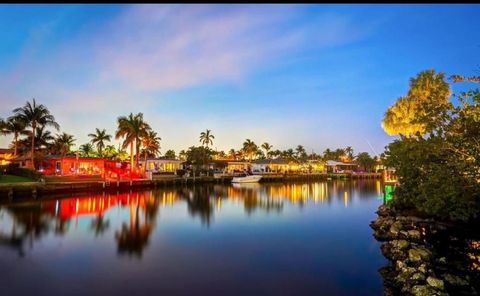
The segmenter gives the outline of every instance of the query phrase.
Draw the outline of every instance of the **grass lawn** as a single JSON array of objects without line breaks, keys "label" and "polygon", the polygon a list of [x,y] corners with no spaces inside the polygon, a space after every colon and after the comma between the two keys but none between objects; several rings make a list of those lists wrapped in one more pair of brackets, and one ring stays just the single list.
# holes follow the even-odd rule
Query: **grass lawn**
[{"label": "grass lawn", "polygon": [[29,182],[34,182],[33,180],[25,177],[16,176],[12,175],[0,175],[0,184],[5,183],[10,183]]}]

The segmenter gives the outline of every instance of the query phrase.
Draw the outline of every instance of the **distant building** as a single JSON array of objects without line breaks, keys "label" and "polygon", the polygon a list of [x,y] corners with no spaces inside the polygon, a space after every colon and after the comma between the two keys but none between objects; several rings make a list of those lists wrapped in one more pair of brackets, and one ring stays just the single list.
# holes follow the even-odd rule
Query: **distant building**
[{"label": "distant building", "polygon": [[294,166],[297,166],[297,163],[295,163],[286,159],[280,158],[276,158],[278,159],[262,159],[254,161],[252,165],[252,171],[255,172],[267,173],[268,172],[282,173],[287,172],[292,170]]},{"label": "distant building", "polygon": [[230,160],[232,161],[226,161],[226,165],[224,171],[228,173],[237,172],[249,171],[251,168],[251,164],[250,162],[242,161]]},{"label": "distant building", "polygon": [[350,163],[340,162],[332,160],[327,160],[326,162],[327,172],[332,173],[338,173],[353,172],[358,170],[358,164],[354,163]]},{"label": "distant building", "polygon": [[[151,158],[146,160],[146,171],[156,173],[168,172],[173,173],[184,168],[184,163],[186,163],[182,160],[170,159],[155,158]],[[140,160],[140,166],[143,168],[145,164],[145,160]]]}]

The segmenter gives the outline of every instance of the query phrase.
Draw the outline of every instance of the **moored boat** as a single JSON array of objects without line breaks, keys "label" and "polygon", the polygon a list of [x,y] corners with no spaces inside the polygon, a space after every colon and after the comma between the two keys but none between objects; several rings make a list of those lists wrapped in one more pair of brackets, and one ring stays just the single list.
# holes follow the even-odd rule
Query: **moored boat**
[{"label": "moored boat", "polygon": [[232,183],[257,183],[261,180],[262,176],[260,175],[246,175],[246,174],[242,176],[236,176],[232,179]]}]

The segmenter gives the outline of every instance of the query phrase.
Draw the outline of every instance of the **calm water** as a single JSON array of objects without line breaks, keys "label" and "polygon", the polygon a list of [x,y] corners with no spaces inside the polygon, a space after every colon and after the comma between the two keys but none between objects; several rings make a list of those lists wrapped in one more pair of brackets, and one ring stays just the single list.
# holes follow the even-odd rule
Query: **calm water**
[{"label": "calm water", "polygon": [[381,186],[379,181],[339,181],[298,184],[283,184],[218,185],[175,188],[127,193],[52,197],[33,202],[4,203],[0,205],[0,295],[179,295],[200,295],[205,294],[244,295],[248,293],[258,295],[382,295],[382,278],[377,270],[386,263],[368,225],[374,219],[376,210],[381,201]]}]

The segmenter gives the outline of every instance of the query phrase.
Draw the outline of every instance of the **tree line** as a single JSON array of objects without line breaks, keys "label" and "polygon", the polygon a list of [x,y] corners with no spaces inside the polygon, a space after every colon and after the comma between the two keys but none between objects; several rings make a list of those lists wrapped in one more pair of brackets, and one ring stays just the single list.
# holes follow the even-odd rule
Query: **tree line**
[{"label": "tree line", "polygon": [[[60,126],[46,106],[38,103],[33,98],[31,102],[27,101],[23,107],[16,108],[12,111],[13,115],[5,119],[0,119],[0,134],[13,136],[11,147],[14,151],[14,157],[25,156],[32,160],[32,164],[37,167],[41,159],[49,155],[58,155],[63,157],[69,155],[77,155],[83,157],[101,157],[109,159],[123,161],[129,158],[132,166],[138,166],[140,158],[159,157],[160,153],[160,143],[161,139],[144,118],[142,113],[131,113],[127,116],[121,116],[117,118],[117,128],[114,135],[107,133],[106,129],[96,128],[94,132],[87,134],[91,141],[79,145],[78,150],[73,150],[76,140],[74,136],[65,132],[54,134],[49,128],[60,132]],[[366,151],[354,156],[353,147],[329,149],[320,154],[314,152],[308,153],[303,145],[284,150],[274,149],[272,145],[266,142],[259,145],[250,139],[245,140],[240,149],[231,149],[227,152],[213,150],[212,148],[215,137],[210,129],[200,133],[199,141],[201,145],[190,147],[186,150],[181,150],[178,154],[173,150],[167,150],[164,154],[163,158],[184,160],[196,164],[204,164],[213,160],[224,159],[249,161],[270,158],[282,158],[292,161],[304,162],[308,160],[331,160],[351,162],[355,157],[359,163],[366,170],[372,169],[376,159],[371,157]],[[111,142],[113,138],[122,140],[120,145],[116,148]]]}]

